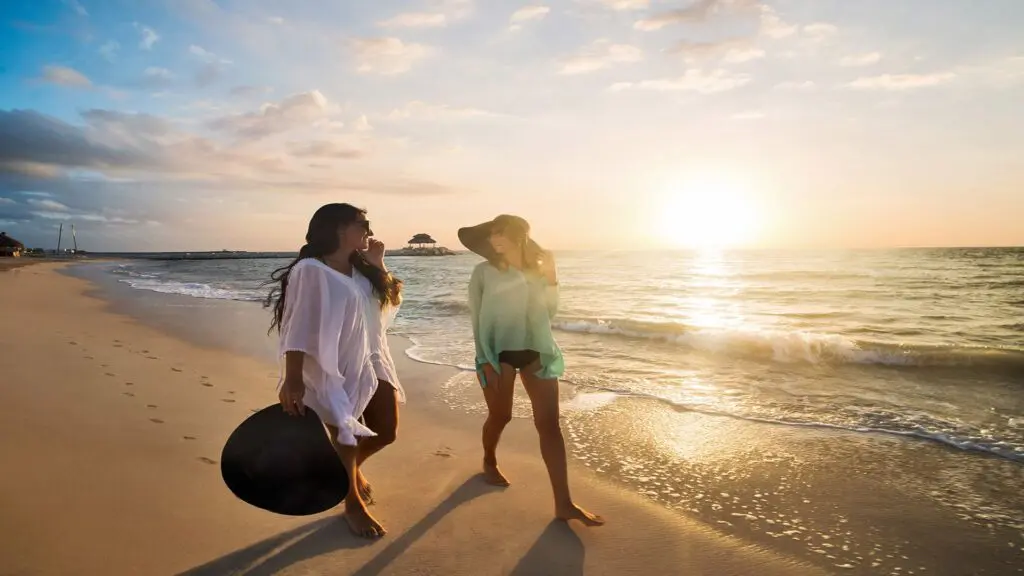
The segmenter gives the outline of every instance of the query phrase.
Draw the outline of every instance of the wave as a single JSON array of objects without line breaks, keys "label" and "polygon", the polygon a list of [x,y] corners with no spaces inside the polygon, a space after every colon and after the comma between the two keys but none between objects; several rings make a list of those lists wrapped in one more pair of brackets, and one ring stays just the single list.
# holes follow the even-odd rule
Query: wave
[{"label": "wave", "polygon": [[928,417],[924,423],[900,414],[879,411],[866,415],[860,419],[843,422],[831,422],[813,418],[803,419],[781,416],[768,416],[730,412],[683,404],[654,395],[641,393],[623,393],[619,391],[603,389],[603,391],[654,400],[676,410],[776,425],[839,430],[864,434],[879,434],[912,438],[920,440],[936,442],[961,450],[985,453],[1016,462],[1024,463],[1024,446],[985,436],[970,430],[955,430],[956,426],[951,423]]},{"label": "wave", "polygon": [[842,335],[777,330],[697,328],[675,323],[657,323],[619,320],[614,321],[578,319],[554,322],[553,327],[560,331],[583,334],[660,341],[714,354],[740,355],[782,363],[878,365],[900,367],[913,367],[976,368],[1024,375],[1024,349],[958,346],[901,345],[853,339]]},{"label": "wave", "polygon": [[208,299],[247,301],[262,301],[265,295],[257,291],[214,287],[208,284],[158,280],[142,277],[137,278],[119,280],[135,289],[146,290],[159,293],[180,295]]}]

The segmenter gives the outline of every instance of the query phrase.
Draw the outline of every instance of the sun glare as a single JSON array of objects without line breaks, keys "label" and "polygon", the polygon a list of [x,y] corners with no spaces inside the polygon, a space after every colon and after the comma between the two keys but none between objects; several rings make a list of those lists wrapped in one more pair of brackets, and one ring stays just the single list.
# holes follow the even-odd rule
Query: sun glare
[{"label": "sun glare", "polygon": [[753,239],[757,222],[755,210],[743,186],[736,182],[725,178],[701,178],[687,181],[667,191],[658,208],[661,217],[660,231],[664,241],[680,247],[700,249],[719,249],[744,245]]}]

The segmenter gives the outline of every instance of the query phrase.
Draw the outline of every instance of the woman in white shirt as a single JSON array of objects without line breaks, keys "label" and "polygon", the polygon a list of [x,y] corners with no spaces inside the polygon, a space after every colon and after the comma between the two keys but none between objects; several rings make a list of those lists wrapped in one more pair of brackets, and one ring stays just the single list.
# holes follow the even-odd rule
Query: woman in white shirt
[{"label": "woman in white shirt", "polygon": [[274,307],[271,330],[276,328],[280,335],[279,353],[285,357],[285,373],[279,388],[279,399],[284,410],[291,414],[302,414],[307,407],[313,410],[327,427],[335,447],[349,475],[350,489],[345,502],[345,517],[354,534],[370,538],[383,536],[386,530],[368,511],[359,487],[360,439],[373,438],[376,432],[359,421],[374,397],[378,384],[372,361],[371,329],[366,318],[367,299],[354,277],[365,259],[361,252],[367,250],[371,230],[364,211],[347,204],[328,204],[318,209],[310,220],[305,243],[295,261],[271,274],[272,282],[279,284],[268,297],[266,305]]}]

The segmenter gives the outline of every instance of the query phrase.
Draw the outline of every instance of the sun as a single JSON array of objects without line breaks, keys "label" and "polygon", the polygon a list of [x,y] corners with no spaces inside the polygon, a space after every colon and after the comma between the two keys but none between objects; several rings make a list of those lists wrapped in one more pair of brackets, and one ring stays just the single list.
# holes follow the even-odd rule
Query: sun
[{"label": "sun", "polygon": [[718,176],[691,179],[673,187],[665,192],[662,200],[657,207],[660,222],[659,231],[663,241],[679,247],[699,249],[720,249],[745,245],[754,239],[757,224],[756,211],[744,186],[734,179]]}]

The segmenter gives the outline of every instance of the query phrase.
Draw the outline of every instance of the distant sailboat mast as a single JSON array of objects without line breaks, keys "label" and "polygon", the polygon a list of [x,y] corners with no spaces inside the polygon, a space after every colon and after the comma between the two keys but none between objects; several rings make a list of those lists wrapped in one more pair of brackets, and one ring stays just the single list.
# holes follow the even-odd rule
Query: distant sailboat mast
[{"label": "distant sailboat mast", "polygon": [[74,247],[74,253],[76,253],[76,255],[78,250],[77,245],[77,238],[74,224],[73,223],[71,228],[72,232]]},{"label": "distant sailboat mast", "polygon": [[61,223],[59,229],[58,241],[56,251],[57,255],[58,254],[60,253],[60,249],[62,237],[63,223]]}]

